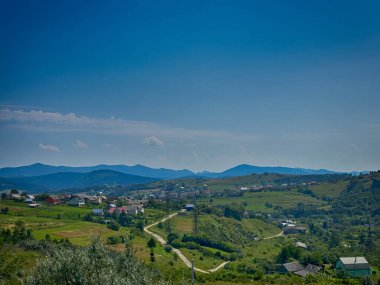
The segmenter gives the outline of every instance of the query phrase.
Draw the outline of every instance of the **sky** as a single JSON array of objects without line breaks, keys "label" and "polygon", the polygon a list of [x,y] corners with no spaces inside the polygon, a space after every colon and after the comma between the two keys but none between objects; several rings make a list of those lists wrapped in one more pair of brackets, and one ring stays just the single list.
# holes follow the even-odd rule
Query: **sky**
[{"label": "sky", "polygon": [[347,171],[380,169],[380,1],[372,1],[281,1],[214,1],[21,1],[6,0],[0,3],[0,167],[25,165],[39,162],[53,165],[142,164],[147,166],[180,169],[219,171],[244,163],[262,166],[287,166]]}]

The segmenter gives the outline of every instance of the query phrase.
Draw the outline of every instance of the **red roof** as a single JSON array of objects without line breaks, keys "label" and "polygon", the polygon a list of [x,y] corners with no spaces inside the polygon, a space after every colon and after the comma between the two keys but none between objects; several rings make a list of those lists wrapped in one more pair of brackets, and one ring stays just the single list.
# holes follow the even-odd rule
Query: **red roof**
[{"label": "red roof", "polygon": [[109,214],[113,214],[116,209],[117,208],[110,208],[108,211]]}]

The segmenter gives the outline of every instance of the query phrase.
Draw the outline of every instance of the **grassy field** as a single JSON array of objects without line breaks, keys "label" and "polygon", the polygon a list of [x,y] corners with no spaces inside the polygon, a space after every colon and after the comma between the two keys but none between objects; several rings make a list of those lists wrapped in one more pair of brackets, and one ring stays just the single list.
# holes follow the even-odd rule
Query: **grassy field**
[{"label": "grassy field", "polygon": [[[276,205],[286,208],[296,207],[298,203],[311,204],[322,206],[326,205],[326,202],[298,192],[294,190],[289,191],[278,191],[256,192],[245,192],[242,197],[224,198],[213,198],[211,204],[216,206],[219,205],[226,205],[230,204],[234,202],[239,203],[246,203],[247,205],[246,210],[269,212],[273,210],[265,205],[268,202],[270,202],[274,208]],[[210,202],[210,198],[203,198],[198,201],[209,204]]]},{"label": "grassy field", "polygon": [[323,183],[316,185],[312,185],[308,186],[308,189],[312,191],[320,197],[326,196],[329,197],[337,197],[344,190],[345,190],[348,184],[348,181],[345,181],[341,180],[343,181],[338,181],[334,183]]}]

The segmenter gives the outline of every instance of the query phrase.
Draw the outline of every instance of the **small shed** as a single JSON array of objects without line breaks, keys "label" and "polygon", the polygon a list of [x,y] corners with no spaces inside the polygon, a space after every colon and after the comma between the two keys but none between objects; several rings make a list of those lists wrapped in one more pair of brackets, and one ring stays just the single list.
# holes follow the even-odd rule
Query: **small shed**
[{"label": "small shed", "polygon": [[295,247],[304,248],[302,249],[307,249],[307,247],[305,243],[299,242],[295,242],[294,245]]},{"label": "small shed", "polygon": [[194,210],[194,204],[186,204],[186,209],[187,211],[191,211]]}]

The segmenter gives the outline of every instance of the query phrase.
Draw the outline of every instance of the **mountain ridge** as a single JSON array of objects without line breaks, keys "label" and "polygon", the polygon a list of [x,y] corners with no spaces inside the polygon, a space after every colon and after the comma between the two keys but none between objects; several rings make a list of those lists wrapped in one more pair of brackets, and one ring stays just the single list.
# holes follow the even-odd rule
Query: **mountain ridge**
[{"label": "mountain ridge", "polygon": [[29,176],[8,178],[0,177],[0,189],[11,188],[23,189],[34,192],[54,191],[72,188],[80,188],[104,185],[114,185],[118,184],[122,185],[143,184],[157,181],[160,179],[127,174],[111,170],[95,170],[87,173],[73,172],[62,172],[36,176]]},{"label": "mountain ridge", "polygon": [[55,166],[38,163],[35,164],[16,167],[8,167],[0,168],[0,177],[7,178],[40,176],[49,174],[70,172],[77,173],[87,173],[98,170],[108,170],[115,171],[127,174],[158,179],[174,179],[188,177],[196,177],[215,178],[241,176],[252,174],[274,173],[281,174],[309,175],[316,174],[332,174],[347,173],[355,175],[358,173],[365,173],[363,172],[339,172],[326,169],[315,169],[275,166],[258,166],[246,164],[241,164],[233,167],[221,172],[208,172],[210,171],[194,172],[186,169],[178,170],[163,168],[153,168],[139,164],[133,166],[123,165],[124,164],[113,165],[101,164],[93,166]]}]

